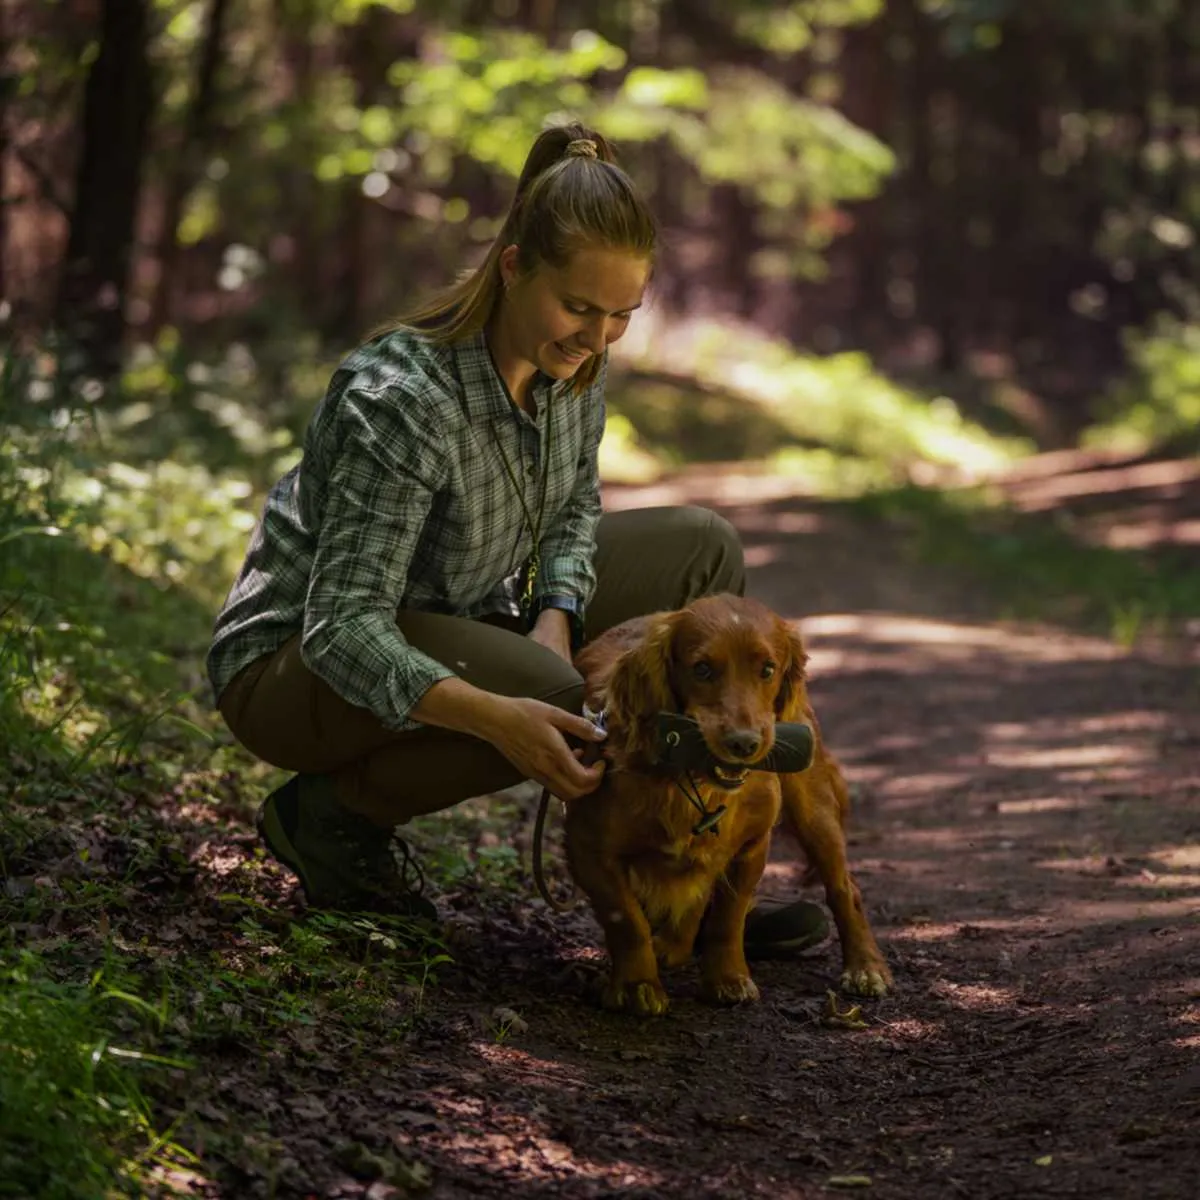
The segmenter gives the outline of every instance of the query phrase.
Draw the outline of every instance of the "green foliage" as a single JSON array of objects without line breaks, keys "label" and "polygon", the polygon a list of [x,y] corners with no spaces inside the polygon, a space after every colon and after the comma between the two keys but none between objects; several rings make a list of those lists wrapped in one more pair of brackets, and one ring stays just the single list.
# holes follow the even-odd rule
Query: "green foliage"
[{"label": "green foliage", "polygon": [[529,146],[551,112],[574,112],[586,115],[596,105],[586,82],[599,72],[617,70],[625,64],[625,53],[593,32],[577,32],[566,51],[552,50],[537,35],[500,29],[470,35],[453,31],[432,37],[430,61],[401,61],[393,64],[388,77],[403,102],[392,108],[393,140],[414,139],[421,148],[420,167],[422,178],[439,187],[449,181],[455,156],[463,154],[514,177],[519,172]]},{"label": "green foliage", "polygon": [[1100,421],[1085,434],[1085,444],[1139,453],[1169,444],[1194,450],[1200,443],[1200,325],[1162,314],[1147,331],[1130,331],[1126,338],[1131,370],[1112,387],[1100,405]]},{"label": "green foliage", "polygon": [[613,411],[630,424],[641,446],[670,462],[763,458],[780,468],[809,476],[816,490],[848,495],[867,487],[891,486],[932,464],[970,473],[999,466],[1030,451],[1024,440],[997,438],[966,419],[949,396],[924,396],[896,384],[874,368],[867,356],[855,352],[824,356],[798,354],[787,344],[758,337],[746,329],[731,337],[727,326],[696,325],[686,363],[677,364],[656,352],[652,338],[643,353],[626,356],[644,375],[616,376],[611,385]]},{"label": "green foliage", "polygon": [[[212,959],[176,959],[162,981],[178,999],[190,1046],[226,1042],[233,1038],[263,1043],[298,1027],[323,1026],[328,1037],[335,1029],[346,1034],[368,1032],[374,1041],[402,1039],[423,1005],[426,989],[436,984],[440,969],[453,961],[440,941],[410,923],[387,916],[313,912],[303,922],[281,923],[276,915],[264,910],[239,921],[239,936]],[[227,904],[245,903],[239,896],[227,896]]]},{"label": "green foliage", "polygon": [[867,22],[878,17],[883,7],[883,0],[794,0],[790,3],[762,2],[758,0],[748,3],[744,1],[733,10],[733,28],[737,35],[779,56],[786,57],[808,50],[825,30]]},{"label": "green foliage", "polygon": [[146,1031],[160,1028],[166,1013],[124,990],[107,986],[99,973],[88,985],[52,979],[40,957],[27,951],[6,967],[0,958],[0,1196],[37,1196],[44,1200],[92,1200],[96,1196],[145,1195],[147,1172],[156,1165],[169,1166],[191,1157],[156,1129],[150,1104],[141,1091],[146,1073],[184,1065],[136,1048]]},{"label": "green foliage", "polygon": [[[585,12],[573,33],[554,42],[507,22],[470,20],[462,6],[325,0],[277,14],[282,38],[261,17],[236,28],[227,52],[244,74],[225,74],[222,110],[238,116],[190,193],[180,227],[180,241],[192,247],[223,237],[264,252],[279,232],[278,192],[299,187],[309,227],[335,221],[348,185],[372,201],[416,218],[399,241],[427,241],[429,227],[461,245],[464,229],[473,241],[490,238],[499,212],[495,182],[508,189],[535,135],[550,120],[574,117],[593,122],[634,151],[638,143],[668,142],[696,188],[731,182],[764,209],[763,233],[779,246],[771,270],[814,277],[837,223],[795,220],[796,212],[874,195],[894,166],[890,150],[831,108],[840,27],[868,20],[879,10],[878,0],[810,0],[781,7],[747,2],[716,18],[730,27],[728,43],[696,50],[703,67],[682,66],[663,57],[629,66],[628,50],[644,17],[616,8],[591,24]],[[165,70],[168,119],[180,120],[189,92],[187,64],[196,51],[196,8],[186,5],[164,27],[156,53]],[[767,71],[726,61],[726,48],[758,41],[814,55],[818,88],[793,91]],[[377,17],[410,12],[420,28],[419,51],[364,66],[350,49],[367,21],[385,35],[400,28]],[[304,70],[281,95],[279,81],[289,79],[310,51],[322,57],[321,71]],[[246,278],[228,288],[236,294],[253,281]],[[259,90],[252,77],[277,81]]]}]

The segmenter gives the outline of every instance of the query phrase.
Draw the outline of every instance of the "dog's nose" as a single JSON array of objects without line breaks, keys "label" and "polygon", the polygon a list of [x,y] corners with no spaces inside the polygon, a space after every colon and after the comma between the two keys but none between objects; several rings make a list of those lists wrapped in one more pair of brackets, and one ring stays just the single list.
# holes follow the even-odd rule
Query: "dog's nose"
[{"label": "dog's nose", "polygon": [[744,759],[753,756],[758,750],[761,744],[761,737],[754,730],[735,730],[725,735],[723,739],[725,748],[737,758]]}]

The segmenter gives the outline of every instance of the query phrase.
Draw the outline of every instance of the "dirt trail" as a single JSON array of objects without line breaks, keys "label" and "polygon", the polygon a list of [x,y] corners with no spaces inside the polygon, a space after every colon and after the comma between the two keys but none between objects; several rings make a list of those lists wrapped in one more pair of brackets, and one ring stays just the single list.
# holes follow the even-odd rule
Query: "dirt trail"
[{"label": "dirt trail", "polygon": [[[396,1185],[360,1183],[330,1163],[330,1144],[347,1135],[428,1167],[431,1197],[816,1197],[854,1191],[877,1198],[1192,1197],[1200,1174],[1200,671],[1182,650],[1158,657],[1055,631],[1012,630],[986,620],[987,601],[904,561],[885,535],[802,500],[734,482],[715,494],[692,487],[613,490],[610,507],[693,499],[714,501],[744,532],[755,594],[801,622],[812,654],[812,691],[826,735],[856,788],[852,861],[898,984],[894,997],[864,1005],[866,1029],[826,1028],[819,1015],[839,972],[836,942],[800,962],[758,965],[762,1004],[720,1012],[698,1003],[693,972],[668,983],[676,1003],[669,1017],[648,1023],[601,1014],[585,1000],[589,976],[598,968],[597,932],[585,915],[557,916],[532,899],[478,916],[465,905],[457,920],[458,956],[406,1047],[378,1053],[364,1047],[344,1077],[331,1080],[288,1053],[263,1063],[254,1087],[279,1096],[273,1126],[292,1156],[276,1195],[399,1196]],[[780,839],[763,889],[784,895],[799,885],[791,847]],[[497,1006],[520,1016],[510,1029],[497,1027]]]}]

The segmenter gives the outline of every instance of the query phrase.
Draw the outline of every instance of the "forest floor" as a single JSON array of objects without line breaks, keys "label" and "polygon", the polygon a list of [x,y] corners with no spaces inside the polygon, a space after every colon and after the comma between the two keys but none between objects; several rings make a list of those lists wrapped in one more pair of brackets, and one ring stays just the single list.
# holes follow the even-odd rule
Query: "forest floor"
[{"label": "forest floor", "polygon": [[[521,788],[413,833],[418,848],[451,831],[491,873],[431,870],[450,960],[411,981],[401,1001],[350,1024],[332,996],[328,1023],[311,1009],[246,1030],[246,996],[230,992],[227,1027],[188,1068],[161,1077],[149,1093],[197,1162],[163,1175],[188,1194],[218,1197],[483,1197],[808,1198],[856,1192],[881,1199],[1063,1197],[1191,1198],[1200,1174],[1200,659],[1195,625],[1129,641],[1006,616],[1008,607],[975,577],[912,553],[904,517],[813,501],[779,479],[712,468],[690,470],[654,486],[610,488],[609,508],[684,501],[712,504],[744,535],[754,594],[799,623],[811,654],[810,689],[826,738],[853,784],[851,862],[897,984],[892,996],[862,1003],[860,1022],[829,1023],[826,1006],[841,970],[837,938],[798,960],[756,964],[761,1003],[728,1011],[701,1004],[693,970],[669,979],[670,1015],[647,1021],[599,1012],[589,993],[602,964],[598,929],[585,911],[557,915],[536,898],[526,876],[534,794]],[[262,949],[303,913],[290,876],[256,853],[249,814],[255,801],[230,778],[206,798],[173,798],[156,810],[179,851],[124,877],[132,891],[122,912],[103,916],[105,934],[164,956],[181,946],[216,963],[240,937],[227,914],[231,892],[251,900]],[[1116,495],[1111,463],[1047,456],[1003,482],[1016,508],[1079,504],[1077,527],[1110,544],[1191,543],[1200,510],[1186,462]],[[780,834],[762,891],[791,896],[801,884],[795,847]],[[116,855],[117,826],[92,833],[92,863]],[[364,959],[362,987],[369,992],[375,958]]]}]

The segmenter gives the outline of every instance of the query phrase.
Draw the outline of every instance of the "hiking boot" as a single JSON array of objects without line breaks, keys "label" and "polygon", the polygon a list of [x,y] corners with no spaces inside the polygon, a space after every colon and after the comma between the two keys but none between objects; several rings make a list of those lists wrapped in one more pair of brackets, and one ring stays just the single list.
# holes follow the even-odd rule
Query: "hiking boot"
[{"label": "hiking boot", "polygon": [[274,858],[297,874],[310,908],[375,912],[436,922],[438,913],[432,902],[420,895],[424,881],[416,861],[411,858],[407,844],[394,833],[343,807],[335,798],[332,777],[325,775],[297,774],[265,798],[256,817],[257,832]]},{"label": "hiking boot", "polygon": [[747,915],[744,931],[744,948],[747,959],[785,958],[799,955],[825,942],[830,935],[830,925],[824,909],[814,902],[803,900],[790,901],[766,899],[758,899]]},{"label": "hiking boot", "polygon": [[[756,898],[746,918],[743,936],[744,952],[748,960],[795,957],[821,944],[830,936],[830,926],[824,910],[819,904],[804,900],[783,900]],[[695,941],[695,952],[701,952],[710,913],[706,912]]]}]

